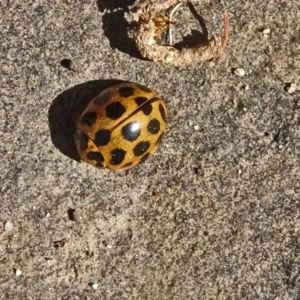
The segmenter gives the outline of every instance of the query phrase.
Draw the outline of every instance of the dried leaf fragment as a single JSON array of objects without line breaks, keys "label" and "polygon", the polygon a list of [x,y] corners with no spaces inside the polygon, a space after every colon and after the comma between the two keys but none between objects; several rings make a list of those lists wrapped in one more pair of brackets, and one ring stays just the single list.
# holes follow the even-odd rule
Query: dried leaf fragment
[{"label": "dried leaf fragment", "polygon": [[[220,61],[223,53],[228,41],[229,31],[229,21],[227,11],[224,12],[224,28],[225,26],[223,42],[218,38],[214,36],[204,44],[202,43],[190,48],[175,49],[172,44],[172,37],[170,38],[171,42],[167,45],[163,45],[158,42],[161,38],[163,34],[171,23],[172,10],[179,8],[183,4],[191,3],[192,4],[199,4],[202,0],[184,0],[180,1],[176,0],[152,0],[146,1],[140,0],[140,2],[131,8],[127,17],[128,21],[134,24],[133,33],[132,35],[136,43],[138,49],[143,57],[156,62],[170,64],[177,67],[196,63],[213,59]],[[170,12],[168,18],[162,16],[169,10]]]}]

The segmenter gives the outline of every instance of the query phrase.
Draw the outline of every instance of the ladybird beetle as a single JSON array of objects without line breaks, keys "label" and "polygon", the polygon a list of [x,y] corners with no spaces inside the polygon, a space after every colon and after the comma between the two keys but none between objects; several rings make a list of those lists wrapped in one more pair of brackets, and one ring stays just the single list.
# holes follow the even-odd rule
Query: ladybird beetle
[{"label": "ladybird beetle", "polygon": [[167,110],[164,101],[156,96],[157,92],[145,86],[139,84],[127,82],[106,89],[90,102],[76,123],[75,144],[82,159],[86,162],[98,168],[108,168],[112,170],[125,170],[131,168],[144,161],[156,150],[159,142],[167,126],[166,120],[167,114]]}]

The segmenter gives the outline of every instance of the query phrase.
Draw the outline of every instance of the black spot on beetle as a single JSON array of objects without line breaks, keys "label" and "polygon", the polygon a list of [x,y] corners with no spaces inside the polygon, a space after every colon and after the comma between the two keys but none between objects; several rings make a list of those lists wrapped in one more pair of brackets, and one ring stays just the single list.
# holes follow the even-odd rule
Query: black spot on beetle
[{"label": "black spot on beetle", "polygon": [[164,108],[162,104],[159,104],[159,110],[162,117],[165,122],[166,120],[166,113]]},{"label": "black spot on beetle", "polygon": [[111,92],[109,91],[102,93],[94,99],[94,104],[98,106],[100,106],[104,104],[109,100],[111,96]]},{"label": "black spot on beetle", "polygon": [[106,116],[112,120],[116,120],[122,116],[125,112],[126,110],[124,106],[119,102],[114,102],[110,104],[106,107]]},{"label": "black spot on beetle", "polygon": [[87,155],[87,157],[89,160],[93,160],[101,162],[105,162],[104,161],[103,155],[99,152],[90,151]]},{"label": "black spot on beetle", "polygon": [[91,126],[96,122],[97,118],[97,114],[94,112],[90,112],[82,116],[81,121],[82,125],[86,125]]},{"label": "black spot on beetle", "polygon": [[139,136],[141,131],[140,126],[138,122],[132,122],[128,124],[124,125],[121,131],[123,138],[129,141],[133,141],[136,140]]},{"label": "black spot on beetle", "polygon": [[86,157],[90,160],[93,160],[97,162],[96,166],[99,167],[103,167],[104,158],[103,157],[101,153],[99,152],[94,152],[92,151],[88,153]]},{"label": "black spot on beetle", "polygon": [[136,86],[142,90],[147,93],[151,93],[153,91],[151,89],[145,86],[140,84],[136,84]]},{"label": "black spot on beetle", "polygon": [[159,132],[160,128],[160,124],[158,120],[156,119],[152,119],[149,123],[147,127],[149,133],[150,132],[152,134],[157,134]]},{"label": "black spot on beetle", "polygon": [[129,86],[124,86],[126,87],[121,87],[119,90],[119,92],[120,96],[125,97],[129,97],[133,95],[134,94],[134,90],[133,88]]},{"label": "black spot on beetle", "polygon": [[141,159],[139,163],[142,163],[146,161],[150,155],[150,153],[146,153]]},{"label": "black spot on beetle", "polygon": [[139,142],[134,148],[133,151],[135,156],[140,156],[144,154],[149,148],[150,147],[150,143],[147,141],[141,141],[143,142]]},{"label": "black spot on beetle", "polygon": [[142,106],[142,105],[148,101],[148,98],[144,97],[135,97],[134,99],[138,107]]},{"label": "black spot on beetle", "polygon": [[142,108],[141,108],[144,114],[148,116],[149,115],[151,114],[152,110],[152,106],[150,102],[142,106]]},{"label": "black spot on beetle", "polygon": [[127,152],[122,149],[117,148],[112,151],[111,152],[111,161],[110,161],[112,165],[117,165],[121,164],[125,157],[126,153]]},{"label": "black spot on beetle", "polygon": [[76,144],[78,145],[81,151],[85,151],[88,147],[88,140],[89,138],[79,130],[76,130],[75,135]]},{"label": "black spot on beetle", "polygon": [[95,135],[95,144],[98,146],[104,146],[108,144],[110,140],[111,131],[106,129],[100,129]]}]

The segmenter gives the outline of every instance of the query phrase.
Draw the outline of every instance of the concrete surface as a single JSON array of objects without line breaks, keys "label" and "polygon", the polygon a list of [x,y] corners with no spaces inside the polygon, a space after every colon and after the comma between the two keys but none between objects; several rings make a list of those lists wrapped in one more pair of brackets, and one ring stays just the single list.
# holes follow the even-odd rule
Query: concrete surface
[{"label": "concrete surface", "polygon": [[[300,145],[299,115],[300,97],[300,4],[298,0],[244,1],[203,1],[200,13],[210,21],[207,25],[208,32],[222,33],[222,8],[227,7],[230,18],[230,41],[222,63],[208,62],[178,69],[141,60],[129,38],[123,16],[130,1],[84,1],[2,0],[0,4],[1,68],[0,136],[1,170],[0,299],[300,299],[299,199],[300,187],[299,157]],[[169,111],[168,131],[157,153],[142,165],[130,171],[116,173],[98,170],[84,163],[79,163],[72,137],[74,127],[73,120],[88,101],[101,90],[119,80],[128,80],[154,87],[166,101]],[[235,75],[236,68],[243,68],[246,76]]]}]

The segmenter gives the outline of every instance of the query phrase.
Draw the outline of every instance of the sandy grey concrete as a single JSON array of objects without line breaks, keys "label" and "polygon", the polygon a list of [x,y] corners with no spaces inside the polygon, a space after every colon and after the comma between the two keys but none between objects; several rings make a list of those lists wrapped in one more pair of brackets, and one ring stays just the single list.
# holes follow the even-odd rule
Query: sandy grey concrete
[{"label": "sandy grey concrete", "polygon": [[[222,63],[208,62],[187,67],[175,68],[141,60],[127,34],[124,10],[135,1],[85,1],[1,0],[0,5],[1,68],[0,107],[1,200],[0,205],[0,299],[300,299],[299,267],[300,257],[299,239],[300,221],[299,125],[300,93],[300,4],[297,0],[267,1],[223,1],[230,15],[230,41]],[[129,171],[117,173],[99,170],[79,161],[73,142],[74,120],[89,100],[105,87],[121,80],[138,82],[156,89],[166,101],[169,112],[168,131],[157,153],[142,165]],[[206,24],[209,32],[222,32],[222,5],[217,1],[203,0],[200,13],[212,22]],[[243,77],[235,75],[236,67],[246,71]]]}]

